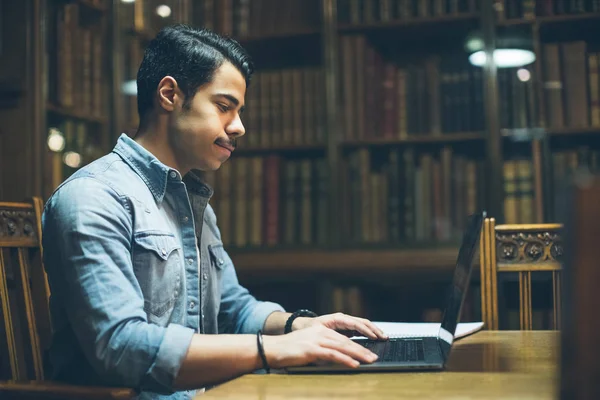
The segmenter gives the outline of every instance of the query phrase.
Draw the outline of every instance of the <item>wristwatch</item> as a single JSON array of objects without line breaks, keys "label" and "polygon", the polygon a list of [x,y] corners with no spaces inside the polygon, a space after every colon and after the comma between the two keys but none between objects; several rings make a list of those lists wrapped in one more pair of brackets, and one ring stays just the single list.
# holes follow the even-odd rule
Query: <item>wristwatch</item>
[{"label": "wristwatch", "polygon": [[290,333],[292,329],[292,325],[294,320],[299,317],[313,317],[313,318],[318,316],[317,314],[309,310],[305,309],[300,309],[292,314],[287,320],[285,325],[284,332],[285,334]]}]

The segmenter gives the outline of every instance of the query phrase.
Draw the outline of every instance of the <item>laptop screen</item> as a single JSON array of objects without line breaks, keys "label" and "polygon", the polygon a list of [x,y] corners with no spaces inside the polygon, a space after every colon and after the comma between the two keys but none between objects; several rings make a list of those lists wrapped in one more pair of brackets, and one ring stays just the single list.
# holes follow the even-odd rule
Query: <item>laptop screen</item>
[{"label": "laptop screen", "polygon": [[446,307],[442,320],[439,336],[442,341],[442,349],[446,358],[454,338],[456,327],[460,319],[461,310],[470,281],[473,259],[480,235],[482,223],[485,216],[485,212],[480,213],[469,216],[459,252],[452,282],[447,294]]}]

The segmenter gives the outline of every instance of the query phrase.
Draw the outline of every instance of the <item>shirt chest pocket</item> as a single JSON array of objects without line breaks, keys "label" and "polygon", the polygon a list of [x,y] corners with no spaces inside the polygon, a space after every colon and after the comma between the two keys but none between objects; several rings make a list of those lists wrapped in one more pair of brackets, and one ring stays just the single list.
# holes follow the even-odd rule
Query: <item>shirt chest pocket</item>
[{"label": "shirt chest pocket", "polygon": [[208,273],[210,274],[210,278],[208,279],[207,288],[209,294],[211,298],[217,299],[221,299],[221,283],[223,271],[227,264],[228,259],[221,243],[213,244],[208,246],[210,262],[209,263]]},{"label": "shirt chest pocket", "polygon": [[225,267],[226,263],[226,256],[223,244],[218,243],[216,244],[212,244],[208,246],[209,249],[211,265],[215,270],[220,271]]},{"label": "shirt chest pocket", "polygon": [[167,325],[174,307],[176,299],[180,291],[182,268],[181,244],[171,233],[149,232],[139,232],[134,237],[133,267],[144,297],[144,309],[150,322],[163,326]]}]

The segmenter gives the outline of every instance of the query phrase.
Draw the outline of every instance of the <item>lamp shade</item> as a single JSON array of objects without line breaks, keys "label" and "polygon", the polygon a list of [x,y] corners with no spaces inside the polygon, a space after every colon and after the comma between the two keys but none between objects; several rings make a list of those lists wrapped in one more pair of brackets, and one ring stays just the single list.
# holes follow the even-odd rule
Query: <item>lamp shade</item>
[{"label": "lamp shade", "polygon": [[[533,50],[531,40],[524,35],[516,33],[500,33],[496,40],[496,47],[493,52],[493,58],[495,63],[498,68],[507,68],[524,66],[532,63],[536,60],[536,56]],[[465,49],[469,55],[469,61],[472,65],[480,67],[484,66],[488,60],[485,51],[485,44],[480,32],[475,32],[468,37],[465,43]]]}]

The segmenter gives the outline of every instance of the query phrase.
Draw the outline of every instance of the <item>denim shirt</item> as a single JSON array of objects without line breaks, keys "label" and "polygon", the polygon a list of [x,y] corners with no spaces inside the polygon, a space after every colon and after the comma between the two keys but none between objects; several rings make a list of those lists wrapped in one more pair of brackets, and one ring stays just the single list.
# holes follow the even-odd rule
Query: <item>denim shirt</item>
[{"label": "denim shirt", "polygon": [[57,188],[46,204],[42,218],[43,228],[44,261],[51,290],[50,308],[54,333],[49,353],[54,379],[85,385],[121,386],[135,388],[142,399],[190,399],[195,391],[174,392],[172,386],[194,333],[254,333],[262,328],[267,317],[274,311],[284,311],[280,305],[256,300],[238,281],[232,261],[224,249],[213,209],[208,203],[213,191],[191,172],[182,179],[178,171],[168,167],[126,135],[122,134],[112,152],[79,170]]}]

